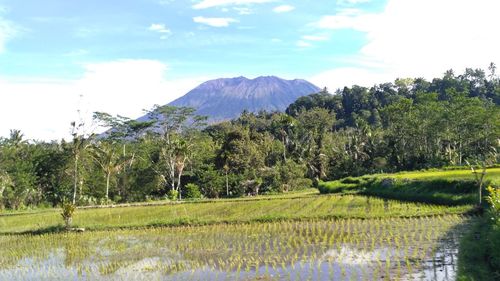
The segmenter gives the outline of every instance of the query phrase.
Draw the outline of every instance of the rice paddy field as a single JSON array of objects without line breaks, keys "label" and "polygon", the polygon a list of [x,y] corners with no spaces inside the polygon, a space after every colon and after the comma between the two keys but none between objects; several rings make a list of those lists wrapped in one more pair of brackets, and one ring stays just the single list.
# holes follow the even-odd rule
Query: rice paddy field
[{"label": "rice paddy field", "polygon": [[320,219],[297,221],[280,221],[264,223],[228,224],[166,228],[141,229],[36,235],[0,235],[0,280],[455,280],[458,239],[475,217],[460,215],[445,215],[440,216],[405,218],[354,219]]},{"label": "rice paddy field", "polygon": [[[473,204],[444,205],[428,203],[403,201],[359,194],[321,194],[311,189],[298,193],[241,199],[212,200],[174,203],[163,202],[141,205],[78,209],[73,220],[73,226],[87,228],[84,233],[62,232],[62,221],[59,209],[0,213],[0,280],[238,280],[456,280],[459,241],[481,218],[473,214]],[[452,173],[469,179],[464,171],[444,171],[449,179],[453,178]],[[429,172],[425,177],[415,173],[416,178],[433,180],[438,177]],[[412,174],[405,172],[405,178]]]},{"label": "rice paddy field", "polygon": [[[265,198],[258,200],[224,200],[195,203],[179,203],[156,206],[143,206],[108,208],[86,209],[77,210],[73,220],[74,226],[83,227],[89,230],[97,230],[151,226],[203,225],[208,224],[248,222],[261,222],[281,220],[288,220],[342,218],[372,218],[409,217],[464,213],[472,209],[472,205],[465,205],[449,207],[445,206],[421,203],[403,202],[372,197],[352,195],[307,195],[303,197]],[[38,212],[0,215],[0,234],[8,234],[30,232],[52,228],[62,224],[60,210],[54,209]]]}]

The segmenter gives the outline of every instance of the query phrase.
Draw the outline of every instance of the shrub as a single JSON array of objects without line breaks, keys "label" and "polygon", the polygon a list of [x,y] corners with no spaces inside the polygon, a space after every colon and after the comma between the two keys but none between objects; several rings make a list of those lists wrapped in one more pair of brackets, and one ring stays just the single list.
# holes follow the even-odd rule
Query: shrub
[{"label": "shrub", "polygon": [[73,216],[76,209],[75,205],[72,204],[68,202],[64,202],[62,206],[62,210],[61,215],[64,221],[66,228],[68,229],[71,227],[72,221]]},{"label": "shrub", "polygon": [[491,186],[488,186],[487,191],[488,191],[488,195],[487,200],[490,205],[490,209],[489,212],[491,220],[496,224],[500,225],[500,188],[495,188]]},{"label": "shrub", "polygon": [[167,194],[167,198],[170,200],[174,201],[178,199],[179,197],[179,192],[176,190],[171,189]]},{"label": "shrub", "polygon": [[189,199],[197,199],[202,197],[199,186],[195,184],[190,183],[186,185],[184,189],[185,191],[184,198]]},{"label": "shrub", "polygon": [[342,183],[347,184],[360,184],[361,182],[359,178],[349,177],[347,177],[339,181]]}]

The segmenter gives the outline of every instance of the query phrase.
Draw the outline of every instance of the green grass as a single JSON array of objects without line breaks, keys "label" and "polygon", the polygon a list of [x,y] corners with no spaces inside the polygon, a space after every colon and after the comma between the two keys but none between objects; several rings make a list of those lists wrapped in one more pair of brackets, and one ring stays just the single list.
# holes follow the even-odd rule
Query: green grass
[{"label": "green grass", "polygon": [[[472,209],[471,205],[456,206],[452,207],[418,203],[402,202],[362,196],[342,195],[308,195],[304,197],[267,197],[263,200],[224,200],[149,206],[141,206],[89,209],[81,209],[77,210],[73,220],[74,226],[87,228],[91,230],[153,226],[204,225],[205,224],[249,222],[325,218],[375,218],[428,216],[433,215],[466,213]],[[59,208],[36,213],[25,213],[14,215],[0,215],[0,233],[13,233],[32,232],[57,229],[58,225],[63,224]]]},{"label": "green grass", "polygon": [[462,281],[497,280],[500,280],[500,225],[492,225],[486,218],[482,218],[474,223],[471,228],[461,240],[460,244],[457,280]]},{"label": "green grass", "polygon": [[[403,179],[418,179],[422,180],[439,179],[465,180],[473,180],[474,176],[470,169],[465,169],[461,170],[448,170],[432,171],[402,172],[394,174],[380,174],[376,176],[383,177],[391,177]],[[500,178],[500,168],[491,168],[487,170],[487,175],[486,177],[493,181],[497,182]]]},{"label": "green grass", "polygon": [[[470,170],[446,170],[444,171],[430,171],[404,172],[393,174],[382,174],[370,175],[359,177],[349,177],[339,180],[328,182],[323,182],[319,184],[319,189],[321,193],[328,193],[361,194],[401,200],[423,202],[435,204],[457,205],[468,204],[474,204],[478,201],[476,184],[474,180],[474,176]],[[500,181],[500,168],[487,169],[486,180],[489,184],[497,185]]]}]

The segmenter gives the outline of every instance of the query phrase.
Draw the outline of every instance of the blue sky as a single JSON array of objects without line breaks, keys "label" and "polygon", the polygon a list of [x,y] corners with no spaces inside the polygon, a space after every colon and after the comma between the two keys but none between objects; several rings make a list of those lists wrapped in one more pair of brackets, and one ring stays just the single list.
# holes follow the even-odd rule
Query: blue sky
[{"label": "blue sky", "polygon": [[211,73],[238,73],[251,76],[271,74],[302,77],[311,75],[334,65],[343,65],[342,58],[354,54],[362,47],[366,40],[360,31],[318,30],[310,25],[326,14],[335,14],[342,10],[355,8],[368,12],[382,11],[386,0],[353,3],[327,0],[301,1],[261,1],[256,3],[226,4],[222,1],[212,1],[148,0],[140,1],[122,0],[106,1],[94,0],[78,1],[56,0],[45,1],[35,0],[0,1],[5,10],[4,17],[14,22],[18,29],[15,39],[10,42],[4,55],[0,57],[0,64],[8,66],[0,69],[0,75],[11,76],[39,76],[69,79],[81,77],[85,70],[82,64],[124,59],[149,59],[164,62],[173,70],[172,77],[189,77]]},{"label": "blue sky", "polygon": [[[496,13],[500,8],[500,1],[494,0],[189,0],[71,0],[0,0],[0,119],[9,121],[0,121],[0,136],[7,136],[11,128],[21,129],[27,137],[47,140],[68,137],[69,123],[76,118],[88,119],[92,112],[97,110],[134,117],[140,116],[143,109],[151,108],[155,104],[164,104],[182,95],[205,80],[221,77],[275,75],[290,79],[302,78],[333,91],[338,88],[355,84],[368,86],[402,77],[434,77],[451,68],[461,71],[466,67],[487,67],[490,62],[500,63],[500,44],[495,36],[500,20]],[[17,114],[21,109],[29,111],[29,115]]]}]

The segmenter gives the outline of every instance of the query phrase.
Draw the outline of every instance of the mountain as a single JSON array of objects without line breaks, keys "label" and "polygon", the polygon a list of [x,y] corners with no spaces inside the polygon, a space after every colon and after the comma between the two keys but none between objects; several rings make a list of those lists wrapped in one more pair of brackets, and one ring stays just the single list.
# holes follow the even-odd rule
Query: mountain
[{"label": "mountain", "polygon": [[253,79],[249,79],[244,77],[228,78],[224,78],[207,81],[190,91],[185,95],[171,102],[167,105],[182,107],[191,107],[197,109],[196,113],[200,115],[209,116],[209,122],[214,122],[236,118],[245,110],[252,112],[257,112],[261,110],[272,111],[283,111],[299,97],[318,92],[321,89],[307,81],[299,79],[291,80],[287,80],[272,76],[263,76]]}]

